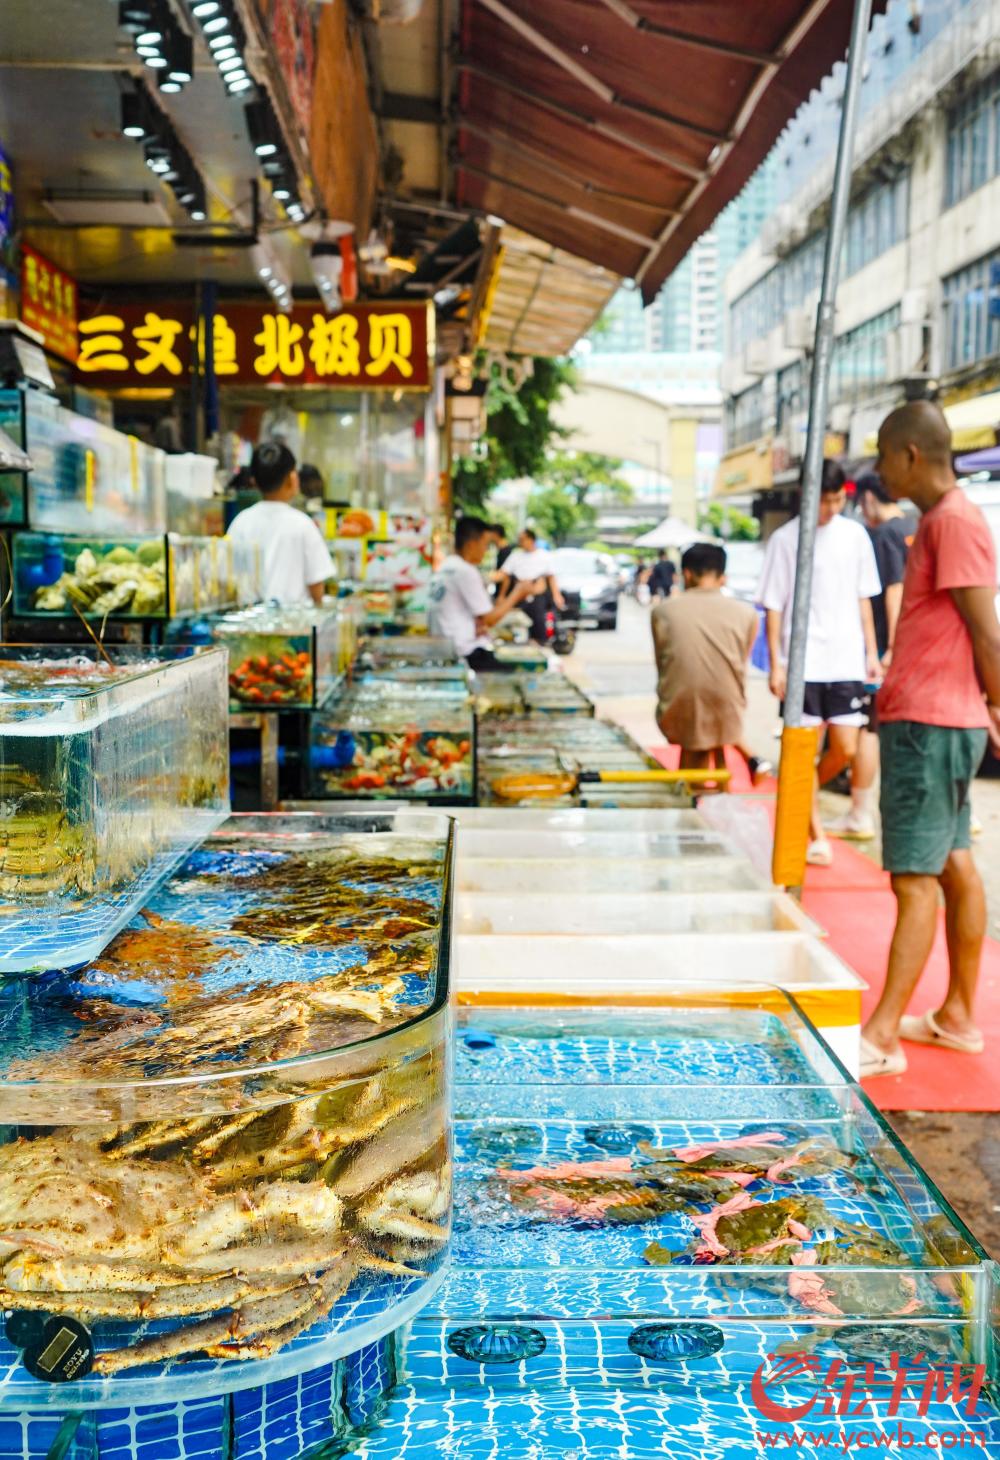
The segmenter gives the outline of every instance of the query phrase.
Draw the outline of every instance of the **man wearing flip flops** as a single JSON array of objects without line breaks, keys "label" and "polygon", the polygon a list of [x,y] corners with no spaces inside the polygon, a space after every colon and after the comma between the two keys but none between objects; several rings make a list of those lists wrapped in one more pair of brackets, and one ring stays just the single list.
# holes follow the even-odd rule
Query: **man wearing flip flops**
[{"label": "man wearing flip flops", "polygon": [[[908,1066],[900,1039],[975,1055],[983,1051],[983,1036],[974,1021],[974,1001],[987,920],[983,886],[971,854],[969,788],[989,740],[1000,750],[1000,625],[996,614],[997,564],[993,540],[983,515],[958,488],[953,474],[950,431],[941,409],[928,402],[913,402],[892,412],[881,425],[877,472],[894,501],[910,499],[922,514],[908,558],[892,663],[879,694],[883,862],[891,877],[898,912],[884,990],[862,1034],[861,1077],[903,1073]],[[944,893],[949,964],[949,989],[940,1008],[916,1016],[904,1013],[927,962],[936,931],[940,887]]]}]

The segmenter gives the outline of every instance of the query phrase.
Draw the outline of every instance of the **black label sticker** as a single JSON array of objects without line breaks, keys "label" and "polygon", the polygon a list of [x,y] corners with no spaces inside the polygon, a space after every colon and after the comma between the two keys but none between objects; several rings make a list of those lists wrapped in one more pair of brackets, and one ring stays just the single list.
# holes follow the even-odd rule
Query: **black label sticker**
[{"label": "black label sticker", "polygon": [[89,1373],[93,1365],[94,1351],[92,1336],[83,1324],[71,1317],[48,1317],[37,1338],[25,1347],[23,1354],[24,1365],[32,1376],[45,1382],[60,1383],[78,1379]]}]

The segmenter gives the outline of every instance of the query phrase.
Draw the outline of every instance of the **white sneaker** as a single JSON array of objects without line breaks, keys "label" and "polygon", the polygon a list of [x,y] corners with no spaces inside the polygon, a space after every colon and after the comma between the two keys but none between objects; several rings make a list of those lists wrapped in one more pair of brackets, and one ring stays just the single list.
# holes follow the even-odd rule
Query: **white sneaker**
[{"label": "white sneaker", "polygon": [[806,863],[811,866],[828,867],[832,865],[833,857],[832,849],[828,840],[822,838],[814,841],[809,844],[806,855]]},{"label": "white sneaker", "polygon": [[828,833],[839,838],[860,841],[872,840],[875,836],[875,826],[872,817],[855,816],[853,812],[849,812],[843,816],[826,824],[825,829]]}]

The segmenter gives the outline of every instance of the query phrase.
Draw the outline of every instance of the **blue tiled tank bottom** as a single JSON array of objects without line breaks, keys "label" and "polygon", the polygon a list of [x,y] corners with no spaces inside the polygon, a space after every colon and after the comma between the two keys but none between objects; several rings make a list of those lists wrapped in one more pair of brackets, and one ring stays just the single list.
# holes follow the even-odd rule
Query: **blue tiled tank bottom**
[{"label": "blue tiled tank bottom", "polygon": [[172,1404],[64,1413],[57,1410],[0,1414],[0,1460],[293,1460],[325,1450],[356,1427],[372,1422],[396,1377],[395,1340],[392,1334],[339,1361],[287,1379],[221,1396]]}]

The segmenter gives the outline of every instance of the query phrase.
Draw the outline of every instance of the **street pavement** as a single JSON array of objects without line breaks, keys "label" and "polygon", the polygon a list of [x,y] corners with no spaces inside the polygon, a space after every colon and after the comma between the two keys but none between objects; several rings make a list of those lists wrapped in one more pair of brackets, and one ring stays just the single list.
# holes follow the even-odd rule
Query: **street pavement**
[{"label": "street pavement", "polygon": [[[996,1115],[912,1112],[893,1114],[891,1120],[911,1149],[988,1249],[1000,1258],[1000,1122]],[[562,661],[567,673],[596,700],[599,714],[622,725],[645,748],[665,743],[655,723],[655,678],[648,608],[622,597],[617,631],[585,631],[579,635],[574,653]],[[1000,778],[979,778],[973,792],[973,806],[984,830],[976,843],[976,858],[986,886],[990,935],[1000,938]],[[776,763],[780,746],[777,701],[770,695],[765,676],[751,669],[748,687],[747,740],[755,754]],[[847,809],[847,797],[824,791],[821,801],[824,817],[831,820]],[[857,847],[879,862],[878,841]]]}]

